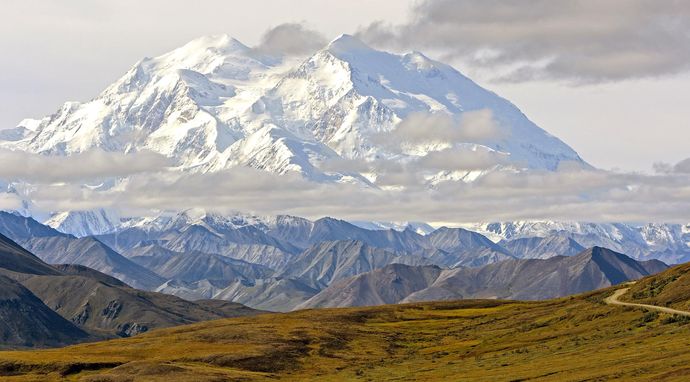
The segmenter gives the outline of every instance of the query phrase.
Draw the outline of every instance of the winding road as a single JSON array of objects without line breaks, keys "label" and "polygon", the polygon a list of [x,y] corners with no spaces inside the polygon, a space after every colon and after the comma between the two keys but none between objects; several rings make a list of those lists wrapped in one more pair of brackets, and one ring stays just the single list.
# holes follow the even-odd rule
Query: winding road
[{"label": "winding road", "polygon": [[678,310],[666,307],[644,304],[624,302],[617,299],[627,292],[631,288],[622,288],[617,290],[610,296],[604,299],[604,302],[610,305],[614,305],[635,307],[667,313],[671,314],[675,314],[690,317],[690,312],[686,311]]}]

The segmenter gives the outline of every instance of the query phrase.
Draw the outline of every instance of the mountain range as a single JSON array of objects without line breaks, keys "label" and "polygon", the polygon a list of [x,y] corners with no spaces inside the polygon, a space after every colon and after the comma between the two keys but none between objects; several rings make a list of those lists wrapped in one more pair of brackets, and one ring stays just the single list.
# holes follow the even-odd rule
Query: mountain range
[{"label": "mountain range", "polygon": [[296,309],[310,308],[362,306],[415,302],[468,299],[494,299],[539,300],[565,296],[603,288],[661,272],[668,267],[658,260],[638,262],[622,254],[600,247],[593,247],[574,256],[558,256],[547,259],[510,260],[488,265],[480,268],[460,268],[445,270],[432,266],[412,266],[394,264],[335,283],[300,305]]},{"label": "mountain range", "polygon": [[[562,235],[514,239],[497,243],[478,233],[461,228],[441,228],[422,236],[410,228],[402,230],[368,230],[338,219],[325,218],[314,221],[286,216],[269,219],[238,215],[230,218],[198,211],[131,223],[120,231],[98,236],[74,237],[17,214],[0,213],[0,230],[47,262],[54,264],[73,263],[112,277],[139,288],[178,296],[188,300],[218,299],[244,304],[260,310],[285,311],[305,307],[350,303],[359,304],[464,298],[545,299],[594,289],[649,275],[667,266],[658,260],[638,261],[619,253],[597,247],[587,250],[573,239]],[[347,290],[356,296],[334,296]],[[383,298],[381,288],[392,295]]]}]

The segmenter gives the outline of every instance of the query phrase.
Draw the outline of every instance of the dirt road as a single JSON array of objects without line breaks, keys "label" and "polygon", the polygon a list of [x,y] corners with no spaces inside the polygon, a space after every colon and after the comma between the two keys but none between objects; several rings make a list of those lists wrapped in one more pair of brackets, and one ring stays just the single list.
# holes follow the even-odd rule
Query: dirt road
[{"label": "dirt road", "polygon": [[606,303],[612,305],[626,306],[642,308],[671,314],[675,314],[690,317],[690,312],[678,310],[666,307],[645,304],[633,303],[619,301],[618,298],[627,292],[630,288],[624,288],[617,290],[610,296],[603,300]]}]

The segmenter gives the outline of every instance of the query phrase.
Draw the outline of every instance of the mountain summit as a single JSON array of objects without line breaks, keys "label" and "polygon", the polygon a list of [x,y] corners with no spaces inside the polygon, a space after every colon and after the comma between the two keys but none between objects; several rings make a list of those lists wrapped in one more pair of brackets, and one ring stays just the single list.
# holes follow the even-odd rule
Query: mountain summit
[{"label": "mountain summit", "polygon": [[37,121],[29,121],[33,128],[0,143],[0,147],[37,153],[67,155],[95,149],[125,153],[150,150],[170,158],[175,166],[184,171],[213,172],[237,166],[247,166],[276,173],[297,172],[312,180],[323,182],[364,179],[357,174],[324,168],[323,163],[340,160],[373,160],[382,158],[401,161],[424,157],[435,149],[422,147],[411,151],[395,152],[375,138],[377,134],[389,132],[412,115],[433,114],[458,119],[468,112],[487,111],[504,134],[482,141],[451,142],[450,148],[456,150],[483,150],[504,155],[514,167],[553,170],[563,161],[586,164],[570,147],[537,126],[508,101],[481,87],[448,65],[432,60],[417,52],[399,55],[373,49],[353,36],[343,34],[306,59],[270,57],[226,35],[201,37],[161,56],[143,59],[95,98],[85,103],[68,102],[52,115]]}]

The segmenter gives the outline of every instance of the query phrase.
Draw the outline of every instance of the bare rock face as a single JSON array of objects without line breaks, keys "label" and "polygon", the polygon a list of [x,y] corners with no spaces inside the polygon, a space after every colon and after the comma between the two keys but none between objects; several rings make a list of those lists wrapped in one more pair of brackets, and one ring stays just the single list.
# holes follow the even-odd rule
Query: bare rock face
[{"label": "bare rock face", "polygon": [[135,323],[124,323],[126,324],[119,325],[116,330],[117,335],[121,337],[129,337],[137,335],[148,331],[148,326],[142,325]]},{"label": "bare rock face", "polygon": [[122,305],[119,301],[115,300],[109,302],[107,306],[102,310],[102,316],[103,316],[105,320],[107,320],[111,321],[116,319],[122,309]]}]

